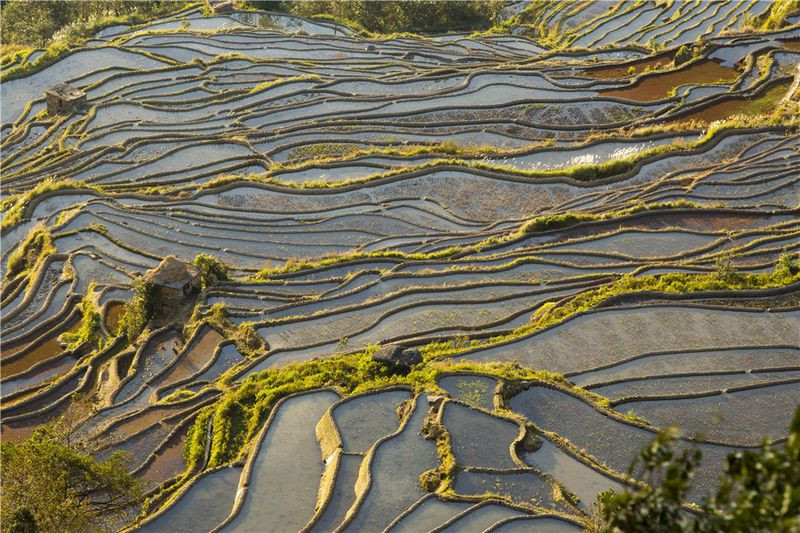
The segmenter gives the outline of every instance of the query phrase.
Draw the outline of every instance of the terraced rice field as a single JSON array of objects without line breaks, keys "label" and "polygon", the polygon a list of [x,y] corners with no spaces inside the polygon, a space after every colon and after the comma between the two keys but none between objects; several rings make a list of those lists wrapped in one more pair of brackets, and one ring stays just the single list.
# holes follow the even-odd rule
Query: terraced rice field
[{"label": "terraced rice field", "polygon": [[[777,31],[747,31],[742,24],[767,15],[770,1],[604,2],[553,2],[511,5],[507,33],[367,37],[334,22],[252,11],[209,15],[195,7],[143,25],[110,27],[60,58],[40,61],[38,52],[2,69],[2,397],[2,440],[19,442],[59,416],[75,417],[78,437],[98,443],[97,459],[124,450],[128,469],[146,483],[146,497],[117,528],[148,531],[572,531],[587,527],[596,493],[635,485],[626,468],[661,428],[680,427],[679,447],[699,447],[704,456],[691,497],[697,501],[715,487],[726,453],[782,440],[800,396],[800,277],[795,266],[800,246],[800,28],[797,15]],[[203,253],[227,265],[227,275],[211,279],[168,313],[155,313],[137,339],[126,329],[142,279],[168,255],[188,263]],[[48,116],[43,90],[63,81],[86,92],[87,105],[74,113]],[[405,370],[371,361],[376,349],[393,343],[420,350],[423,361]],[[699,42],[685,61],[676,59],[680,46]]]}]

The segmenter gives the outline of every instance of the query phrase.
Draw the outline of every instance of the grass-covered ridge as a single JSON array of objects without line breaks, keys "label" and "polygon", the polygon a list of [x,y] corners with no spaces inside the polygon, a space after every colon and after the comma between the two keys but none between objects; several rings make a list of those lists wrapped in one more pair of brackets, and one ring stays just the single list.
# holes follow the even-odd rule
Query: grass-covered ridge
[{"label": "grass-covered ridge", "polygon": [[[517,365],[502,363],[481,364],[438,360],[446,356],[453,358],[465,350],[500,343],[549,327],[575,315],[592,309],[613,297],[648,292],[671,294],[689,294],[694,292],[757,290],[781,287],[800,282],[800,268],[791,256],[785,254],[772,271],[764,274],[740,274],[721,264],[716,272],[704,274],[669,274],[639,277],[625,276],[602,287],[582,293],[562,304],[545,307],[527,324],[506,335],[483,342],[474,341],[465,343],[458,340],[433,343],[420,348],[426,362],[405,374],[397,373],[370,359],[375,347],[355,354],[340,355],[263,371],[250,376],[230,390],[213,408],[213,437],[209,467],[214,467],[239,458],[266,419],[271,409],[281,398],[298,392],[330,387],[345,395],[401,385],[417,391],[437,391],[436,380],[446,373],[476,372],[509,380],[537,380],[564,384],[564,379],[551,373],[521,368]],[[187,444],[189,465],[199,465],[205,443],[202,430],[197,426]]]}]

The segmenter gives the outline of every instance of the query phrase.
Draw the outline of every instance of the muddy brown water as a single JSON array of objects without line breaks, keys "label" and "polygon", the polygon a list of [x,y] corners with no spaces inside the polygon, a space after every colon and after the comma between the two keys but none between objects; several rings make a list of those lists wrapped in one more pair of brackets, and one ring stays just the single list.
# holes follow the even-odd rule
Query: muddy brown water
[{"label": "muddy brown water", "polygon": [[609,79],[624,77],[631,75],[636,75],[640,74],[649,68],[651,70],[656,70],[668,67],[672,64],[672,57],[662,57],[632,64],[626,67],[614,67],[616,66],[602,67],[585,71],[582,73],[592,78]]},{"label": "muddy brown water", "polygon": [[800,51],[800,39],[796,39],[798,40],[789,40],[781,41],[781,46],[784,48],[795,51]]},{"label": "muddy brown water", "polygon": [[3,349],[0,353],[0,360],[11,356],[17,353],[27,346],[27,344],[23,342],[15,346],[9,348]]},{"label": "muddy brown water", "polygon": [[21,425],[3,424],[0,433],[2,440],[6,442],[19,442],[28,438],[37,426],[36,424],[28,425]]},{"label": "muddy brown water", "polygon": [[105,323],[106,327],[111,334],[117,334],[120,319],[124,311],[124,304],[120,303],[113,303],[108,306],[105,316]]},{"label": "muddy brown water", "polygon": [[190,408],[190,402],[173,406],[165,407],[161,407],[140,413],[135,416],[128,418],[127,420],[112,428],[112,432],[116,435],[123,436],[131,436],[162,420],[183,410]]},{"label": "muddy brown water", "polygon": [[736,79],[738,72],[734,69],[726,67],[715,61],[706,60],[682,70],[650,76],[640,81],[633,86],[617,89],[600,90],[599,95],[621,98],[641,102],[657,101],[668,97],[673,89],[684,84],[697,84],[723,82],[730,82]]},{"label": "muddy brown water", "polygon": [[[58,340],[59,336],[65,332],[72,332],[76,330],[80,327],[80,322],[78,321],[65,331],[58,331],[36,348],[19,359],[6,363],[0,363],[0,373],[4,379],[14,376],[29,369],[36,364],[51,358],[63,352]],[[4,358],[18,352],[22,347],[10,353],[3,352]]]},{"label": "muddy brown water", "polygon": [[190,349],[168,372],[163,379],[158,385],[158,387],[164,387],[189,377],[197,372],[206,365],[211,358],[217,345],[225,339],[219,332],[211,328],[206,328],[199,339],[195,341]]},{"label": "muddy brown water", "polygon": [[176,475],[184,469],[183,456],[182,452],[186,438],[186,434],[179,434],[171,439],[167,447],[158,453],[153,460],[141,473],[141,477],[151,481],[155,484],[159,484]]},{"label": "muddy brown water", "polygon": [[778,84],[770,89],[764,94],[754,99],[742,97],[732,97],[697,111],[668,122],[668,124],[682,124],[697,121],[709,123],[729,118],[738,115],[755,115],[771,112],[782,95],[786,93],[790,85],[790,81]]}]

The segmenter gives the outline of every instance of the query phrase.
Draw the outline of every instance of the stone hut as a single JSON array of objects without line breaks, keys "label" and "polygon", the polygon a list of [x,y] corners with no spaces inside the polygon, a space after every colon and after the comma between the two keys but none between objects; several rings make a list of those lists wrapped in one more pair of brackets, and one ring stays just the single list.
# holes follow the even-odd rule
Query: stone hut
[{"label": "stone hut", "polygon": [[168,256],[158,265],[144,274],[144,279],[152,284],[154,288],[154,310],[157,315],[166,315],[174,313],[187,299],[190,295],[201,287],[200,270],[195,266],[180,260],[174,256]]},{"label": "stone hut", "polygon": [[52,116],[62,113],[68,113],[75,109],[82,107],[86,104],[86,93],[65,83],[61,83],[50,88],[45,91],[48,114]]}]

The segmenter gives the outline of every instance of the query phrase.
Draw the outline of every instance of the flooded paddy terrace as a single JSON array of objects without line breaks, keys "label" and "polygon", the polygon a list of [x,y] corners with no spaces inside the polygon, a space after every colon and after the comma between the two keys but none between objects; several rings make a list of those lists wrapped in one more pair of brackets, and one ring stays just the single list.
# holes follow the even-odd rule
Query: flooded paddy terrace
[{"label": "flooded paddy terrace", "polygon": [[[0,364],[2,439],[21,441],[40,425],[80,410],[75,394],[92,397],[96,407],[80,421],[78,436],[100,442],[97,457],[124,450],[130,470],[147,483],[149,503],[127,530],[162,531],[572,531],[587,527],[596,493],[632,485],[627,465],[661,428],[680,426],[680,447],[699,447],[704,456],[691,497],[695,502],[714,488],[726,453],[784,439],[793,407],[800,403],[800,277],[786,265],[800,248],[797,25],[755,35],[739,31],[739,21],[760,15],[768,2],[701,2],[677,4],[594,2],[566,18],[545,5],[536,16],[562,21],[561,49],[524,34],[366,38],[335,22],[256,12],[207,16],[194,9],[146,25],[108,27],[72,53],[45,65],[33,54],[8,67],[2,94],[2,334]],[[227,276],[198,290],[185,311],[151,322],[137,339],[127,339],[126,321],[138,279],[169,255],[190,263],[202,252],[227,265]],[[47,117],[42,90],[65,81],[87,93],[87,108],[72,115]],[[376,347],[394,343],[421,350],[422,362],[401,370],[370,360]],[[699,39],[707,44],[682,64],[675,54]]]}]

